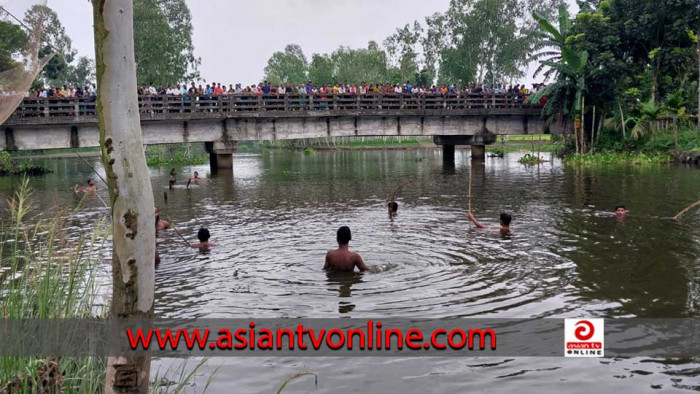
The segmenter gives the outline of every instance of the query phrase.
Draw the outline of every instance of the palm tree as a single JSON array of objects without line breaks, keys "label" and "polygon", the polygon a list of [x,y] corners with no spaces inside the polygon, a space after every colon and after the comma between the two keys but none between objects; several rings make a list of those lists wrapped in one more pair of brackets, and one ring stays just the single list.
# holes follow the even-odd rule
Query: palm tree
[{"label": "palm tree", "polygon": [[664,107],[658,106],[652,98],[649,101],[640,103],[636,110],[636,114],[628,118],[628,122],[635,124],[630,131],[631,138],[638,139],[646,135],[652,133],[656,124],[660,117],[664,115],[665,110]]},{"label": "palm tree", "polygon": [[678,134],[679,119],[686,119],[686,109],[683,89],[680,89],[672,94],[669,94],[666,99],[664,108],[664,112],[672,117],[673,128],[675,147],[677,151],[679,149]]}]

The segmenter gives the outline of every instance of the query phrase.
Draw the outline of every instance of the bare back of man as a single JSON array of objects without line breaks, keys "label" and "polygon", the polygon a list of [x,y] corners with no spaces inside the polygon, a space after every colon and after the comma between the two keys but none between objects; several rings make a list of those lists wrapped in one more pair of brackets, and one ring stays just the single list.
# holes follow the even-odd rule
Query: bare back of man
[{"label": "bare back of man", "polygon": [[350,251],[346,248],[341,248],[334,250],[332,250],[327,253],[325,262],[324,269],[329,269],[337,271],[354,271],[356,266],[361,271],[365,271],[369,269],[365,264],[360,255]]},{"label": "bare back of man", "polygon": [[323,269],[329,270],[352,272],[356,266],[361,272],[369,270],[359,254],[349,251],[349,242],[351,238],[350,228],[343,226],[337,232],[338,249],[329,251],[326,255],[325,262]]}]

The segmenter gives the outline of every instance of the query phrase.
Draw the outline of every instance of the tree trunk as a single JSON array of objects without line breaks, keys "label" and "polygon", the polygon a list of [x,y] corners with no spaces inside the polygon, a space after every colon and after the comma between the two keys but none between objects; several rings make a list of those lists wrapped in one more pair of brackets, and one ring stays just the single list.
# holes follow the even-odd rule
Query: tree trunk
[{"label": "tree trunk", "polygon": [[678,131],[678,119],[676,114],[674,114],[672,118],[673,126],[673,132],[674,136],[675,148],[677,150],[679,150]]},{"label": "tree trunk", "polygon": [[622,106],[620,102],[618,102],[619,109],[621,118],[621,121],[623,133],[623,137],[626,138],[626,124],[623,110]]},{"label": "tree trunk", "polygon": [[[136,66],[134,56],[133,17],[133,0],[93,0],[97,80],[99,94],[96,102],[103,162],[107,175],[113,221],[113,254],[112,261],[113,295],[111,307],[111,318],[151,318],[153,313],[154,291],[155,228],[153,224],[154,204],[153,194],[143,148],[137,97]],[[105,393],[147,393],[150,379],[150,357],[140,356],[113,356],[108,358]]]},{"label": "tree trunk", "polygon": [[585,128],[585,97],[582,93],[581,98],[581,125],[580,134],[581,142],[580,144],[581,148],[581,152],[582,154],[586,153],[587,148],[586,150]]},{"label": "tree trunk", "polygon": [[593,148],[595,140],[595,135],[596,115],[596,107],[594,104],[593,108],[592,119],[591,127],[591,131],[590,148]]}]

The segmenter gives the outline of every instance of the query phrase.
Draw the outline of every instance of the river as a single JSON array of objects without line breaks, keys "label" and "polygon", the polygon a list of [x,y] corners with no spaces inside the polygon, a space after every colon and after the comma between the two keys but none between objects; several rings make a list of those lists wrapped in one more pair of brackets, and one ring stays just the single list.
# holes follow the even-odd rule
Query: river
[{"label": "river", "polygon": [[[489,317],[518,318],[551,317],[700,317],[700,212],[690,213],[681,225],[666,219],[700,197],[700,169],[671,165],[584,167],[567,166],[555,158],[541,166],[527,167],[517,162],[518,152],[473,166],[473,209],[476,218],[496,226],[501,210],[513,213],[512,234],[508,236],[486,231],[469,231],[467,192],[470,169],[468,151],[457,151],[454,166],[444,166],[441,151],[344,151],[307,154],[283,152],[235,155],[233,174],[209,176],[208,165],[178,168],[180,181],[174,190],[168,190],[169,167],[150,170],[160,216],[170,216],[181,232],[193,240],[200,225],[209,227],[216,249],[204,255],[187,248],[172,230],[159,234],[158,243],[162,261],[156,272],[156,314],[161,317],[235,318],[320,317]],[[698,360],[679,363],[653,359],[600,359],[574,360],[553,358],[479,359],[313,358],[293,359],[272,357],[251,359],[213,358],[208,365],[220,368],[211,387],[213,392],[273,392],[286,377],[305,370],[318,374],[318,388],[304,378],[290,385],[284,392],[452,393],[457,392],[659,392],[700,390],[700,364]],[[70,187],[93,175],[80,160],[51,160],[53,174],[31,180],[40,204],[75,205]],[[325,252],[335,246],[335,231],[344,224],[353,230],[351,249],[360,253],[368,264],[384,268],[382,273],[338,277],[321,271]],[[397,185],[410,181],[398,194],[399,214],[390,222],[385,208],[386,198]],[[86,221],[106,213],[98,200],[90,201],[80,216]],[[631,212],[624,220],[604,216],[623,203]],[[185,190],[186,176],[196,169],[206,178]],[[16,178],[0,180],[0,197],[7,197]],[[191,390],[202,389],[206,373]],[[155,368],[169,364],[161,360]],[[99,192],[106,201],[104,186]]]}]

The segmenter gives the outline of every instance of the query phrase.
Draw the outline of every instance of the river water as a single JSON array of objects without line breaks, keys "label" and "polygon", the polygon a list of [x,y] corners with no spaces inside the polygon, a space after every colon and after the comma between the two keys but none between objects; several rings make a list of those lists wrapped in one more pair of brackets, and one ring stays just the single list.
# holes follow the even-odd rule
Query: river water
[{"label": "river water", "polygon": [[[554,158],[540,166],[526,167],[517,162],[520,153],[474,165],[472,209],[479,220],[496,225],[501,210],[513,213],[512,234],[508,236],[486,231],[469,231],[467,189],[470,170],[469,152],[457,151],[454,166],[444,166],[441,151],[347,151],[343,152],[236,154],[233,173],[211,176],[207,165],[178,168],[180,181],[176,190],[168,191],[169,168],[152,169],[151,175],[160,216],[170,216],[182,233],[193,239],[199,226],[207,226],[217,247],[208,255],[189,250],[172,230],[160,234],[158,241],[162,262],[157,268],[156,313],[159,317],[244,318],[302,317],[324,318],[343,317],[501,317],[506,318],[563,317],[700,317],[700,212],[690,213],[681,225],[665,219],[700,198],[700,169],[670,165],[587,167],[567,166]],[[454,393],[459,392],[659,392],[700,390],[700,363],[696,360],[679,363],[650,359],[600,359],[576,360],[553,358],[479,359],[311,358],[210,359],[210,368],[219,368],[211,388],[212,392],[273,392],[286,377],[306,370],[318,374],[318,387],[304,378],[290,385],[284,392]],[[78,160],[53,160],[54,174],[32,180],[41,203],[76,204],[69,187],[92,176],[89,168]],[[353,230],[351,249],[360,253],[368,264],[384,268],[382,273],[338,277],[321,271],[325,252],[335,246],[335,230],[345,224]],[[390,222],[385,208],[386,198],[400,183],[411,182],[398,193],[399,216]],[[99,201],[91,201],[81,214],[86,222],[106,212]],[[621,203],[632,212],[623,220],[604,216]],[[197,170],[206,177],[197,185],[184,189],[188,173]],[[0,198],[9,195],[13,179],[0,181]],[[197,377],[193,392],[201,390],[209,372]]]}]

